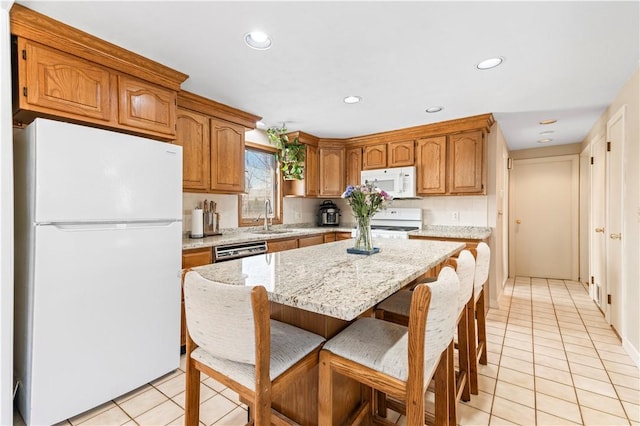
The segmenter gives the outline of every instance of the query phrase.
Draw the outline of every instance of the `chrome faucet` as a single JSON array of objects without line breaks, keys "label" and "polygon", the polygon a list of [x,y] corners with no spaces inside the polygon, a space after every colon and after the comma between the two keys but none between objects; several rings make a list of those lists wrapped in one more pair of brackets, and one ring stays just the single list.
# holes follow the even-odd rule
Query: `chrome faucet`
[{"label": "chrome faucet", "polygon": [[266,199],[265,202],[264,222],[264,230],[267,231],[269,230],[269,225],[268,218],[269,214],[272,214],[271,202],[270,199]]}]

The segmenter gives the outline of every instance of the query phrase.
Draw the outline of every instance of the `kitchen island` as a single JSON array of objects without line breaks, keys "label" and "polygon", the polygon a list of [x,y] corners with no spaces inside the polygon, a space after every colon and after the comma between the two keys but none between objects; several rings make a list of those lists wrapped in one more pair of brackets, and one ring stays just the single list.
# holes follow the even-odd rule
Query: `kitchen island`
[{"label": "kitchen island", "polygon": [[[353,241],[349,240],[261,255],[192,268],[207,279],[232,285],[263,285],[267,290],[271,304],[271,317],[317,333],[328,339],[343,329],[353,320],[362,315],[370,315],[375,305],[387,297],[425,275],[464,247],[464,243],[422,240],[386,239],[374,239],[374,246],[379,247],[381,252],[370,256],[349,254],[345,250],[353,245]],[[273,406],[302,425],[317,424],[317,369],[313,369],[286,392],[280,395],[274,395]],[[358,384],[343,377],[336,377],[334,396],[334,424],[340,424],[367,394],[367,390]]]}]

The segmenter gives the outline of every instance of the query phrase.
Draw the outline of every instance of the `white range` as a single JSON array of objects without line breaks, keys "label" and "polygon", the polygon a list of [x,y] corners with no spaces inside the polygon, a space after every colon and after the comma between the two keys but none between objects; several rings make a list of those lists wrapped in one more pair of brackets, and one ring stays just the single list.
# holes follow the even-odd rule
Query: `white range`
[{"label": "white range", "polygon": [[[388,238],[409,239],[409,231],[417,230],[422,228],[422,209],[418,208],[387,208],[376,213],[371,220],[372,238]],[[352,230],[352,237],[355,237],[356,229]]]}]

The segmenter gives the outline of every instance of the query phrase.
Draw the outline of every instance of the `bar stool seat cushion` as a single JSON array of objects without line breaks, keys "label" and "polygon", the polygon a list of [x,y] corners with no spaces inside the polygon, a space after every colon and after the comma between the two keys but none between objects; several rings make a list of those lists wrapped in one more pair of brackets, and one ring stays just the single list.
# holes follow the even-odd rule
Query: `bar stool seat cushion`
[{"label": "bar stool seat cushion", "polygon": [[[270,320],[271,331],[270,377],[272,381],[324,342],[322,337],[293,326],[274,320]],[[233,380],[251,389],[255,389],[255,365],[228,360],[214,356],[199,346],[192,352],[191,357],[195,360],[204,364],[217,371],[222,371]]]}]

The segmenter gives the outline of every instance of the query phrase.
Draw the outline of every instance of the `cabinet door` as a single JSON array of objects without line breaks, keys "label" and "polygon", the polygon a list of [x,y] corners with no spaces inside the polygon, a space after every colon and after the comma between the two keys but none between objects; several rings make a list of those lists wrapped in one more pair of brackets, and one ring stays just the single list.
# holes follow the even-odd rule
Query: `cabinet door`
[{"label": "cabinet door", "polygon": [[350,232],[336,232],[336,240],[339,241],[349,239],[353,238],[352,237]]},{"label": "cabinet door", "polygon": [[182,109],[178,109],[177,118],[177,127],[175,143],[183,147],[183,189],[200,190],[205,190],[209,189],[210,166],[210,143],[209,118],[201,114]]},{"label": "cabinet door", "polygon": [[360,185],[361,181],[360,176],[362,169],[362,148],[351,148],[346,150],[346,185]]},{"label": "cabinet door", "polygon": [[244,168],[245,158],[244,127],[221,120],[211,118],[211,152],[210,158],[211,182],[210,180],[211,189],[217,191],[234,193],[243,192],[245,185]]},{"label": "cabinet door", "polygon": [[162,134],[175,135],[175,128],[177,97],[177,92],[125,75],[118,75],[118,100],[119,104],[118,119],[120,124]]},{"label": "cabinet door", "polygon": [[337,197],[341,196],[345,189],[344,180],[344,160],[345,150],[342,148],[319,148],[319,155],[320,177],[320,191],[319,195],[323,197]]},{"label": "cabinet door", "polygon": [[449,136],[449,179],[450,183],[449,192],[453,194],[456,193],[484,193],[483,176],[483,135],[481,131],[476,131]]},{"label": "cabinet door", "polygon": [[318,153],[318,147],[310,145],[306,145],[305,170],[305,196],[310,197],[314,197],[318,196],[319,178]]},{"label": "cabinet door", "polygon": [[19,39],[19,47],[19,98],[22,107],[58,116],[83,119],[87,117],[107,122],[110,118],[111,111],[110,96],[110,71],[84,60],[24,39]]},{"label": "cabinet door", "polygon": [[376,145],[365,146],[363,150],[363,170],[383,168],[387,168],[387,144],[378,144]]},{"label": "cabinet door", "polygon": [[410,166],[414,165],[414,140],[408,141],[392,142],[388,144],[388,152],[389,156],[388,167],[395,167]]},{"label": "cabinet door", "polygon": [[446,158],[447,140],[446,136],[437,137],[422,139],[418,140],[416,149],[417,177],[417,193],[422,194],[446,194]]}]

